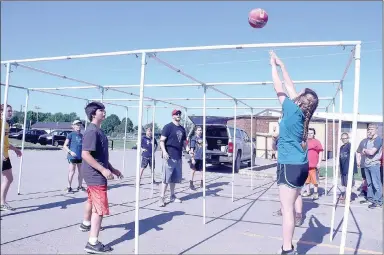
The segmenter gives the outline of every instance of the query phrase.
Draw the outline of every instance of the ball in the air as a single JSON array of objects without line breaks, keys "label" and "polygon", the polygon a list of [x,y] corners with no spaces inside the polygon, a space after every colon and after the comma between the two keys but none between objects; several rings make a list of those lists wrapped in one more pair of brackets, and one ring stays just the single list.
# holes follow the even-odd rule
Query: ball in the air
[{"label": "ball in the air", "polygon": [[258,8],[250,11],[248,18],[248,21],[250,25],[254,28],[262,28],[267,24],[268,20],[268,15],[266,11],[260,8]]}]

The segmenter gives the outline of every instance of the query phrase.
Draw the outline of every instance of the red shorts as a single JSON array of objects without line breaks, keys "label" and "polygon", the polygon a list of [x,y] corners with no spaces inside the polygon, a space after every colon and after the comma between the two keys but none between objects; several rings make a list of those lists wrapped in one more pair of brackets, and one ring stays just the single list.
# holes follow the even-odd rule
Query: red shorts
[{"label": "red shorts", "polygon": [[317,169],[315,168],[309,168],[308,176],[306,182],[304,183],[309,184],[317,185],[318,184],[317,177],[318,179],[317,174]]},{"label": "red shorts", "polygon": [[105,215],[109,215],[109,209],[107,193],[107,185],[101,185],[99,186],[88,186],[87,188],[88,198],[87,202],[91,204],[92,204],[92,212],[97,214],[101,216]]}]

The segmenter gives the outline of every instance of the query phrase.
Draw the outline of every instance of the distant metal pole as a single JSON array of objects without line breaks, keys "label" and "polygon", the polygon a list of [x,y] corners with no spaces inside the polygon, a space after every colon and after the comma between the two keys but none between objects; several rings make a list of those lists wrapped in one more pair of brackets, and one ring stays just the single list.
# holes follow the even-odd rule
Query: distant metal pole
[{"label": "distant metal pole", "polygon": [[233,145],[233,151],[232,158],[233,156],[232,174],[232,202],[234,202],[234,191],[235,173],[235,167],[237,154],[236,149],[236,134],[237,124],[236,126],[237,119],[236,121],[237,115],[237,102],[235,99],[234,117],[234,128]]},{"label": "distant metal pole", "polygon": [[328,106],[326,109],[326,113],[325,134],[326,138],[325,143],[325,170],[326,168],[325,175],[325,194],[327,197],[328,193],[328,134]]},{"label": "distant metal pole", "polygon": [[254,146],[253,139],[253,110],[251,107],[251,190],[253,190],[253,180],[254,168],[253,170],[254,164],[254,157],[257,155],[253,155],[253,144]]},{"label": "distant metal pole", "polygon": [[152,118],[152,147],[151,170],[151,175],[152,179],[151,184],[151,197],[153,197],[154,189],[154,172],[155,154],[155,121],[156,105],[156,101],[153,101]]},{"label": "distant metal pole", "polygon": [[207,88],[208,87],[204,86],[203,103],[203,224],[206,224],[206,145],[207,147],[206,138],[206,94]]},{"label": "distant metal pole", "polygon": [[[85,129],[85,131],[88,125],[88,117],[85,113],[85,121],[84,125]],[[86,106],[90,103],[88,102],[90,101],[86,100]]]},{"label": "distant metal pole", "polygon": [[124,139],[124,144],[123,149],[124,153],[123,154],[123,172],[125,175],[125,167],[126,163],[125,165],[126,159],[126,149],[127,133],[128,117],[128,107],[126,107],[126,117],[125,122]]},{"label": "distant metal pole", "polygon": [[20,161],[19,173],[18,184],[18,195],[20,195],[22,174],[23,166],[24,153],[25,139],[26,128],[27,118],[28,107],[29,99],[29,90],[26,91],[25,108],[23,126],[22,146],[21,150],[22,154]]},{"label": "distant metal pole", "polygon": [[140,165],[141,151],[140,149],[141,147],[142,128],[143,108],[144,86],[145,78],[146,54],[143,51],[141,59],[141,67],[140,90],[140,95],[138,123],[138,134],[136,160],[136,182],[135,205],[135,242],[134,240],[135,246],[135,254],[139,254],[139,227],[140,193],[140,169],[141,163]]}]

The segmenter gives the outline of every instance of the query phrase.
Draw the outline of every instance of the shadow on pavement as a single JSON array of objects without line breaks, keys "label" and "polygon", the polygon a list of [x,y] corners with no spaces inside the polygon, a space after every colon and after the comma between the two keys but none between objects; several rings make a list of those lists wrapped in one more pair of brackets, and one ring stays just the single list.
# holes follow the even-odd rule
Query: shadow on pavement
[{"label": "shadow on pavement", "polygon": [[[170,212],[160,214],[144,219],[140,220],[139,225],[139,236],[153,229],[153,230],[160,231],[164,229],[160,226],[165,224],[170,221],[176,216],[180,216],[185,214],[185,212],[180,211]],[[127,224],[112,225],[104,227],[104,229],[117,228],[123,228],[128,231],[127,233],[107,244],[113,246],[128,240],[133,240],[135,237],[135,223],[134,221]]]},{"label": "shadow on pavement", "polygon": [[325,227],[316,217],[312,215],[309,220],[309,226],[305,232],[303,234],[298,242],[297,249],[298,254],[307,254],[312,248],[317,246],[319,244],[323,243],[324,237],[329,233],[330,229],[329,227]]}]

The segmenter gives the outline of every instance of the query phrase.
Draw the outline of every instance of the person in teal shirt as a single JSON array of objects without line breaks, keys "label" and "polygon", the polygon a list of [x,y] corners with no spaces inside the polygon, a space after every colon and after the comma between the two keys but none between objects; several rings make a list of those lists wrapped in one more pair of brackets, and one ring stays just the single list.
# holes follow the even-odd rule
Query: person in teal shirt
[{"label": "person in teal shirt", "polygon": [[[309,123],[318,105],[318,96],[313,90],[306,88],[302,92],[297,93],[294,85],[282,61],[276,55],[272,50],[270,53],[270,62],[272,69],[272,77],[275,91],[279,100],[282,105],[282,118],[279,125],[279,140],[277,145],[278,153],[277,178],[277,184],[279,188],[279,192],[283,221],[283,244],[279,252],[281,254],[296,254],[292,241],[296,221],[295,218],[295,205],[302,203],[300,194],[303,187],[308,176],[309,167],[307,155],[307,139]],[[278,65],[281,70],[287,94],[286,94],[277,69]]]}]

